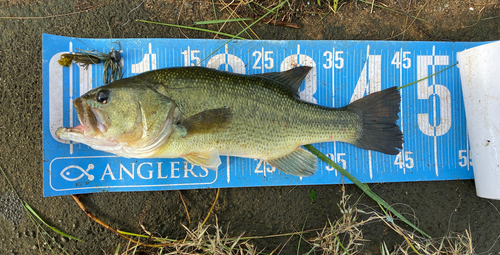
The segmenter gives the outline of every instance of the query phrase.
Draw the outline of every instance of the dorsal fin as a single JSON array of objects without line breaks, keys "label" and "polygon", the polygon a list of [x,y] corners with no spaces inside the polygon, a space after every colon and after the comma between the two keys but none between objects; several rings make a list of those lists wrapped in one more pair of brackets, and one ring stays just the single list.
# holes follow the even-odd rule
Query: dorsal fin
[{"label": "dorsal fin", "polygon": [[304,79],[312,68],[307,66],[298,67],[282,72],[275,72],[260,74],[256,74],[255,76],[263,77],[281,84],[294,95],[298,94],[298,90]]}]

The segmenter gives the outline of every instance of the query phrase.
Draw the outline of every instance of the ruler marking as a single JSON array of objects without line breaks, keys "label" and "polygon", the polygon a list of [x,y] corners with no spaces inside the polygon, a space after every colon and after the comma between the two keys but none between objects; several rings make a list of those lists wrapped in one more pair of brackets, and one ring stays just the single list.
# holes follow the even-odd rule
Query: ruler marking
[{"label": "ruler marking", "polygon": [[226,159],[227,161],[227,183],[230,183],[230,158],[228,155]]},{"label": "ruler marking", "polygon": [[[69,93],[70,97],[69,104],[69,115],[70,120],[69,123],[70,127],[73,127],[73,117],[74,119],[73,112],[73,104],[72,106],[73,98],[73,66],[70,66],[69,71]],[[73,46],[72,42],[69,42],[69,50],[71,54],[73,51]],[[74,142],[70,141],[70,154],[73,154],[73,143]]]},{"label": "ruler marking", "polygon": [[[370,46],[368,43],[367,47],[366,64],[366,85],[365,83],[366,89],[366,93],[367,97],[370,93],[371,95],[371,86],[370,71],[371,73],[370,66],[370,62],[371,64],[370,57]],[[370,179],[373,179],[373,175],[372,156],[372,151],[370,150],[368,150],[368,154],[369,162],[368,160],[369,168]]]},{"label": "ruler marking", "polygon": [[[435,171],[437,177],[439,174],[438,169],[438,165],[437,144],[437,136],[436,132],[437,124],[436,100],[436,89],[435,84],[436,80],[436,76],[433,76],[432,79],[433,85],[432,83],[433,89],[433,121],[434,121],[433,125],[434,151],[434,155]],[[436,63],[435,46],[433,46],[432,55],[432,59],[433,63],[432,64],[432,73],[433,75],[436,71],[435,72]]]},{"label": "ruler marking", "polygon": [[[400,91],[401,95],[401,99],[400,106],[401,104],[400,111],[400,128],[402,133],[404,134],[403,129],[403,111],[404,107],[403,102],[403,93],[401,89]],[[400,69],[400,86],[404,85],[403,84],[403,59],[403,48],[401,48],[400,51],[400,58],[401,62]],[[401,159],[403,163],[403,174],[406,174],[406,158],[404,144],[403,142],[402,146],[401,155]]]}]

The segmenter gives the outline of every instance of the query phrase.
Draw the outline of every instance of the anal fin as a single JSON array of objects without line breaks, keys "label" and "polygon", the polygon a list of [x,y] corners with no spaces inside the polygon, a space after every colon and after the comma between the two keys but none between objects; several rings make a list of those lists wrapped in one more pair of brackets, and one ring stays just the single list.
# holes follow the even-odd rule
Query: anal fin
[{"label": "anal fin", "polygon": [[280,158],[268,160],[267,161],[271,166],[275,167],[284,172],[293,175],[306,177],[315,174],[317,167],[317,157],[308,151],[300,147],[290,153]]},{"label": "anal fin", "polygon": [[210,169],[215,170],[217,170],[219,165],[221,164],[220,156],[219,155],[218,150],[214,149],[209,149],[211,150],[200,152],[192,153],[185,156],[184,159],[190,163],[196,165]]}]

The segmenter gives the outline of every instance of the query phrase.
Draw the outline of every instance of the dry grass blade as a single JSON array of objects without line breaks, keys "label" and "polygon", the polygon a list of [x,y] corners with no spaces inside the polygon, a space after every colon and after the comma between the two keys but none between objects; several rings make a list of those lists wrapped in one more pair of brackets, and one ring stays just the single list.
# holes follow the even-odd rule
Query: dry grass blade
[{"label": "dry grass blade", "polygon": [[201,62],[203,62],[208,59],[217,52],[230,42],[235,38],[249,29],[263,18],[271,13],[271,11],[277,10],[278,9],[283,5],[286,3],[288,3],[289,0],[285,0],[272,9],[267,13],[260,18],[256,20],[244,29],[242,30],[231,39],[229,40],[225,43],[220,46],[216,49],[210,54],[204,58]]},{"label": "dry grass blade", "polygon": [[207,222],[217,202],[220,192],[220,188],[217,189],[216,197],[212,205],[210,210],[205,219],[201,225],[202,226]]},{"label": "dry grass blade", "polygon": [[237,19],[218,20],[214,20],[202,21],[194,22],[195,25],[201,25],[214,24],[230,22],[246,21],[250,21],[253,19],[249,18],[239,18]]},{"label": "dry grass blade", "polygon": [[396,224],[395,219],[386,214],[384,215],[377,212],[372,213],[380,220],[401,236],[405,241],[401,244],[396,246],[392,252],[388,253],[387,247],[382,243],[381,248],[383,254],[399,255],[416,254],[449,255],[447,254],[460,255],[469,255],[476,254],[473,249],[472,238],[470,234],[470,230],[465,230],[465,234],[453,232],[449,232],[447,236],[435,239],[418,236],[402,228]]},{"label": "dry grass blade", "polygon": [[[367,195],[380,205],[393,213],[400,219],[404,222],[423,235],[430,238],[430,236],[417,227],[407,220],[404,216],[399,213],[376,194],[369,188],[369,186],[362,183],[350,173],[341,167],[310,144],[302,146],[307,149],[321,160],[334,168],[339,171],[342,175],[346,177],[350,180],[357,186]],[[407,85],[397,88],[399,89]]]},{"label": "dry grass blade", "polygon": [[85,12],[88,12],[94,9],[103,5],[104,4],[100,4],[93,7],[88,8],[84,10],[69,13],[53,15],[38,17],[0,17],[0,19],[40,19],[53,18],[67,16],[73,15]]},{"label": "dry grass blade", "polygon": [[[418,254],[431,254],[442,255],[446,254],[469,255],[475,254],[472,244],[470,230],[466,230],[464,234],[450,232],[448,236],[438,239],[432,239],[418,236],[398,226],[393,218],[384,211],[383,213],[373,210],[359,210],[356,202],[353,206],[349,202],[350,196],[345,194],[345,189],[342,189],[342,200],[337,204],[342,216],[333,222],[329,220],[323,229],[308,230],[292,233],[265,236],[243,237],[243,234],[233,238],[228,237],[227,230],[223,230],[219,225],[216,216],[214,225],[205,224],[212,212],[218,198],[220,190],[218,190],[215,200],[205,220],[192,230],[182,224],[187,236],[182,240],[172,240],[117,231],[108,225],[97,219],[85,209],[77,197],[73,196],[84,212],[97,222],[119,236],[129,240],[135,246],[126,248],[124,254],[134,254],[141,251],[139,246],[162,248],[157,251],[148,251],[147,254],[262,254],[250,241],[254,239],[290,236],[300,235],[311,232],[316,232],[317,236],[311,239],[303,239],[312,246],[308,254],[328,254],[341,255],[356,254],[360,252],[365,242],[362,229],[366,224],[378,222],[382,222],[388,226],[397,233],[405,240],[402,244],[394,246],[391,252],[385,243],[381,243],[381,253],[395,255]],[[144,243],[125,236],[124,233],[139,238],[143,237],[161,243],[156,245]],[[278,250],[279,246],[273,250],[271,255]]]},{"label": "dry grass blade", "polygon": [[222,230],[216,221],[215,225],[205,225],[200,224],[196,230],[191,230],[182,224],[187,234],[187,235],[183,242],[179,242],[172,246],[167,248],[166,253],[161,254],[260,254],[253,245],[249,244],[248,241],[241,241],[241,235],[236,238],[228,238],[226,230],[226,232]]},{"label": "dry grass blade", "polygon": [[363,237],[361,226],[362,226],[372,221],[376,220],[376,217],[370,217],[365,220],[359,221],[358,212],[362,212],[355,207],[348,204],[349,197],[343,193],[342,198],[338,205],[339,209],[343,216],[333,223],[329,220],[327,225],[323,229],[321,233],[318,233],[318,236],[310,240],[313,246],[312,251],[318,251],[324,254],[353,254],[360,250],[366,240]]},{"label": "dry grass blade", "polygon": [[[247,246],[246,242],[240,243],[241,236],[235,239],[233,238],[228,238],[226,234],[222,232],[218,225],[217,220],[215,225],[204,226],[212,213],[218,199],[220,192],[218,188],[215,199],[208,214],[203,222],[199,225],[197,229],[193,231],[189,230],[186,226],[182,225],[186,230],[187,234],[185,239],[180,241],[174,240],[169,240],[152,236],[150,232],[143,227],[143,230],[150,235],[147,236],[121,231],[115,229],[106,223],[100,220],[88,211],[78,197],[72,194],[73,198],[86,215],[118,236],[129,241],[131,243],[135,244],[135,248],[141,246],[155,248],[161,248],[168,247],[173,253],[171,254],[196,254],[202,250],[204,255],[207,251],[212,254],[232,254],[233,250],[237,249],[248,251],[251,246]],[[162,242],[159,244],[151,244],[138,241],[128,236],[134,236],[138,238],[143,237],[158,242]],[[207,229],[215,229],[215,235],[208,234]],[[246,248],[240,247],[244,244]]]},{"label": "dry grass blade", "polygon": [[[221,2],[226,6],[221,9],[221,10],[226,9],[231,17],[241,19],[241,17],[237,14],[237,10],[242,6],[244,5],[244,2],[242,1],[239,3],[237,5],[234,9],[231,9],[230,5],[227,4],[222,1]],[[238,23],[241,27],[241,28],[250,30],[251,33],[259,40],[260,40],[260,38],[249,26],[243,19],[241,22],[241,23],[239,21]],[[219,30],[220,31],[224,26],[230,19],[227,19]],[[250,37],[248,38],[252,38],[252,36],[247,31],[245,33]],[[242,22],[244,25],[243,27],[242,23],[241,25]],[[244,27],[245,25],[246,27],[246,28]]]},{"label": "dry grass blade", "polygon": [[[269,18],[263,17],[262,21],[268,24],[272,24],[273,25],[289,27],[294,28],[300,28],[300,25],[296,23],[282,21]],[[261,18],[261,16],[256,16],[256,18]]]},{"label": "dry grass blade", "polygon": [[[355,254],[361,251],[363,243],[368,241],[363,238],[362,227],[367,224],[381,221],[401,236],[404,240],[402,244],[395,246],[390,250],[384,242],[380,244],[381,250],[381,254],[388,255],[428,254],[431,255],[470,255],[475,254],[469,229],[463,233],[450,232],[447,236],[435,239],[418,236],[411,232],[404,229],[396,224],[396,219],[387,214],[383,214],[377,211],[366,212],[348,204],[349,197],[344,192],[342,199],[338,205],[343,216],[333,223],[329,222],[315,238],[309,240],[313,248],[309,253],[319,252],[323,254]],[[359,213],[369,217],[365,220],[360,221]]]},{"label": "dry grass blade", "polygon": [[73,198],[81,209],[90,218],[112,232],[118,236],[131,242],[138,245],[148,247],[157,247],[155,248],[162,247],[172,245],[176,244],[174,243],[152,244],[143,243],[139,241],[134,240],[131,238],[121,233],[120,232],[104,222],[100,220],[93,215],[88,211],[87,210],[83,204],[76,195],[72,195]]},{"label": "dry grass blade", "polygon": [[179,189],[179,194],[182,202],[185,208],[189,224],[190,222],[191,224],[191,220],[190,216],[187,206],[182,195],[181,191]]},{"label": "dry grass blade", "polygon": [[[407,15],[403,12],[402,12],[386,7],[379,5],[373,3],[375,2],[371,2],[364,0],[358,0],[361,2],[371,5],[373,8],[373,6],[388,10],[394,12],[405,15]],[[429,21],[413,16],[410,15],[410,17],[415,19],[418,20],[428,23],[430,23]]]},{"label": "dry grass blade", "polygon": [[475,254],[472,244],[471,237],[468,231],[466,229],[465,234],[459,233],[451,233],[448,235],[439,239],[435,239],[417,238],[414,236],[408,236],[412,246],[414,246],[415,251],[411,248],[409,243],[407,242],[395,247],[395,250],[391,254],[395,255],[399,255],[414,254],[408,251],[413,250],[417,254],[427,254],[446,255],[450,254],[465,255],[471,255]]},{"label": "dry grass blade", "polygon": [[163,23],[149,21],[143,20],[138,20],[136,21],[147,23],[162,25],[180,28],[184,28],[188,29],[195,30],[212,33],[219,35],[219,34],[233,38],[244,40],[247,38],[240,37],[237,35],[232,35],[216,31],[205,29],[193,27],[179,25]]}]

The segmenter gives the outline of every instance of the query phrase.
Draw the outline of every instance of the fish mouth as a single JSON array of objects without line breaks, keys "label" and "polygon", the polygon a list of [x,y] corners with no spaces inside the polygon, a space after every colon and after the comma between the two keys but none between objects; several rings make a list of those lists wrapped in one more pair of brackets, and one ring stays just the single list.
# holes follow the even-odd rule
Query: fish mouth
[{"label": "fish mouth", "polygon": [[66,140],[71,140],[77,142],[82,142],[82,140],[90,138],[97,138],[102,137],[104,133],[107,129],[107,125],[104,121],[104,113],[100,110],[94,108],[90,106],[80,98],[76,98],[73,102],[80,124],[74,127],[62,127],[57,130],[55,134],[61,139]]}]

